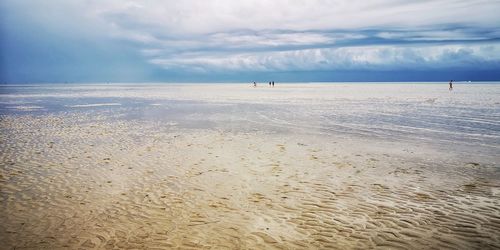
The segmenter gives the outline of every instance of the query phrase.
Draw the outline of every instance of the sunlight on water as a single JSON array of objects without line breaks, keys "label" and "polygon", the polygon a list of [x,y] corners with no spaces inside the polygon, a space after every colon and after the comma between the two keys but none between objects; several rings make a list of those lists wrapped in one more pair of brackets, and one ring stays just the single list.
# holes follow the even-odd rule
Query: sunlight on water
[{"label": "sunlight on water", "polygon": [[332,134],[340,136],[376,138],[384,140],[401,140],[411,142],[417,141],[447,147],[462,145],[464,149],[491,156],[499,150],[500,134],[500,85],[495,83],[483,84],[457,83],[453,91],[449,91],[447,83],[331,83],[329,84],[278,84],[273,89],[262,83],[256,89],[248,84],[104,84],[61,85],[2,86],[0,97],[0,112],[4,114],[30,112],[34,115],[55,112],[106,112],[131,119],[149,119],[174,123],[182,125],[202,127],[207,126],[235,130],[298,130],[318,134]]}]

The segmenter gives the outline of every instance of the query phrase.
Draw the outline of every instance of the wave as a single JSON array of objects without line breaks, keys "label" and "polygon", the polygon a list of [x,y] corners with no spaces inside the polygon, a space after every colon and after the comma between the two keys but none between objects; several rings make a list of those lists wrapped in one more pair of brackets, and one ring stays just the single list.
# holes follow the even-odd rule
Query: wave
[{"label": "wave", "polygon": [[42,109],[45,108],[41,106],[27,105],[22,105],[18,106],[10,106],[6,108],[13,109],[22,110],[26,111]]},{"label": "wave", "polygon": [[85,107],[91,107],[108,106],[121,106],[121,104],[119,103],[99,103],[95,104],[87,104],[71,105],[66,106],[69,107],[76,108]]}]

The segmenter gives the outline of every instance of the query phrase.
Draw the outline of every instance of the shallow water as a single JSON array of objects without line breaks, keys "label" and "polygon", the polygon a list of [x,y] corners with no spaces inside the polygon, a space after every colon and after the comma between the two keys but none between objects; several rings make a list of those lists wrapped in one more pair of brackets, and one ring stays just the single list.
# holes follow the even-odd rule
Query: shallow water
[{"label": "shallow water", "polygon": [[273,88],[264,85],[254,88],[246,84],[146,84],[57,84],[0,86],[0,114],[28,114],[39,115],[62,112],[104,113],[110,116],[131,119],[163,121],[183,127],[214,128],[236,131],[298,131],[315,134],[335,135],[341,137],[359,137],[387,141],[398,141],[429,144],[458,153],[464,153],[497,162],[500,148],[500,83],[456,83],[453,91],[449,91],[447,83],[340,83],[318,84],[280,84]]}]

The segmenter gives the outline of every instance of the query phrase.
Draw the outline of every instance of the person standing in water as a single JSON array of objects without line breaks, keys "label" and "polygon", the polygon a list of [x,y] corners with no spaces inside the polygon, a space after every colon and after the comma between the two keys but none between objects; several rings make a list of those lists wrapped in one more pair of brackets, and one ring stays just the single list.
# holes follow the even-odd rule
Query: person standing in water
[{"label": "person standing in water", "polygon": [[450,91],[453,90],[453,80],[450,80],[449,85],[449,89]]}]

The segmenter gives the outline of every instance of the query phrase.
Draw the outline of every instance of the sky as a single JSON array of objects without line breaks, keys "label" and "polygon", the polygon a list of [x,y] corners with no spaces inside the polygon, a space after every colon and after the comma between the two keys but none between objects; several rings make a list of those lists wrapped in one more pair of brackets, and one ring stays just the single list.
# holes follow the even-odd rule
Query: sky
[{"label": "sky", "polygon": [[1,0],[0,5],[0,83],[69,82],[232,82],[275,81],[279,82],[370,81],[397,81],[500,80],[500,0],[464,0],[284,0],[148,0],[138,1],[114,0]]}]

